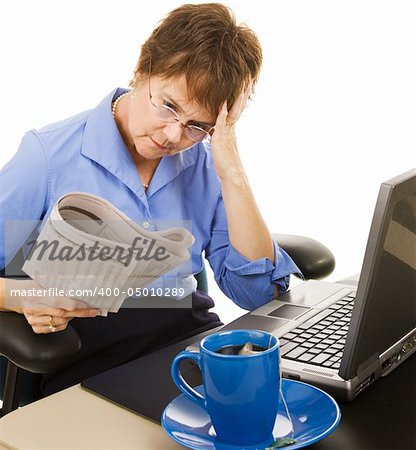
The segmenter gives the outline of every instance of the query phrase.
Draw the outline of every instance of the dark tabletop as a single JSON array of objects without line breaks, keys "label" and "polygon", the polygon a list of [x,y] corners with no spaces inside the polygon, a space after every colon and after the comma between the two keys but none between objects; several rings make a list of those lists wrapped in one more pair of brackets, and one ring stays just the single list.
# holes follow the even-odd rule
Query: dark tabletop
[{"label": "dark tabletop", "polygon": [[[341,422],[335,431],[326,438],[310,447],[316,449],[416,449],[416,355],[414,355],[386,377],[378,380],[351,403],[339,403],[342,413]],[[110,400],[152,420],[158,421],[166,405],[180,393],[170,377],[170,365],[175,355],[190,343],[195,341],[195,338],[175,344],[84,381],[82,386]],[[185,361],[181,368],[184,376],[190,384],[195,386],[201,383],[198,369]]]}]

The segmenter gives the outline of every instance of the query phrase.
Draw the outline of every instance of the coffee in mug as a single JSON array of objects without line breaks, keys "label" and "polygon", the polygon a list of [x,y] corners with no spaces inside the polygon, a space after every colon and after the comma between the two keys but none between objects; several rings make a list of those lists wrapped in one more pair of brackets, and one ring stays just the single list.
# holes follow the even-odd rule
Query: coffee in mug
[{"label": "coffee in mug", "polygon": [[[252,445],[264,442],[267,446],[274,439],[272,434],[279,406],[280,372],[280,352],[278,338],[266,332],[257,330],[229,330],[208,335],[200,343],[200,352],[184,351],[178,354],[173,361],[171,371],[174,382],[188,398],[195,402],[209,414],[218,439],[225,443],[236,445]],[[180,373],[179,364],[183,359],[190,359],[196,362],[201,371],[205,396],[200,394],[185,381]]]}]

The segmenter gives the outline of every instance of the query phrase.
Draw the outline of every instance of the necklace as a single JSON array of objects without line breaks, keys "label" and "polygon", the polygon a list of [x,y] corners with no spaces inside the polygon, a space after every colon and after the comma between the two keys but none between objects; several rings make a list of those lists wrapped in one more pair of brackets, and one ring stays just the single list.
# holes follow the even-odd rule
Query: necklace
[{"label": "necklace", "polygon": [[122,94],[113,102],[112,107],[112,113],[113,117],[115,117],[116,109],[121,99],[129,94],[131,92],[126,92]]},{"label": "necklace", "polygon": [[[121,99],[129,94],[131,92],[126,92],[117,97],[116,99],[113,103],[111,109],[113,117],[115,117],[116,109]],[[145,192],[146,192],[150,184],[142,183],[142,186]]]}]

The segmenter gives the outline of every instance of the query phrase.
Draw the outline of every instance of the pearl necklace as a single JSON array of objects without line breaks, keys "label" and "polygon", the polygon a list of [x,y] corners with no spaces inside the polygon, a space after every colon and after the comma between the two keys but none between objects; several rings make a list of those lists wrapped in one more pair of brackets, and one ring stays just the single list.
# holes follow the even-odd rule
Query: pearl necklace
[{"label": "pearl necklace", "polygon": [[113,102],[112,109],[112,113],[113,117],[115,117],[116,109],[121,99],[129,94],[131,92],[126,92],[117,97],[117,99]]},{"label": "pearl necklace", "polygon": [[[126,92],[122,94],[113,102],[111,110],[112,112],[113,117],[115,117],[116,109],[121,99],[129,94],[131,92]],[[142,183],[142,186],[145,192],[148,189],[149,185],[150,184]]]}]

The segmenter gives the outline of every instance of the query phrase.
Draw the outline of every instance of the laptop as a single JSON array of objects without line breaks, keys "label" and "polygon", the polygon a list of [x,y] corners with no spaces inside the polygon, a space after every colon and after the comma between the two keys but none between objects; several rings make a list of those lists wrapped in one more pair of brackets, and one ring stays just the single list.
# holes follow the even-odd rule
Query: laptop
[{"label": "laptop", "polygon": [[358,283],[332,283],[310,280],[295,287],[282,296],[239,318],[221,329],[261,329],[272,333],[280,339],[283,377],[304,381],[326,390],[339,400],[351,401],[380,377],[388,374],[401,364],[416,351],[416,171],[414,169],[381,184],[367,244],[362,268]]}]

